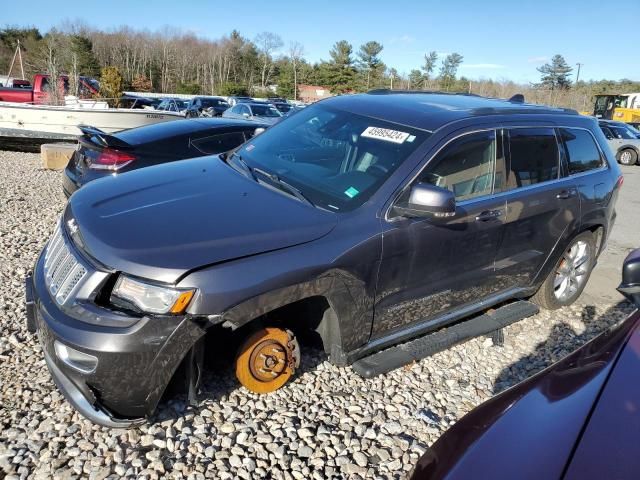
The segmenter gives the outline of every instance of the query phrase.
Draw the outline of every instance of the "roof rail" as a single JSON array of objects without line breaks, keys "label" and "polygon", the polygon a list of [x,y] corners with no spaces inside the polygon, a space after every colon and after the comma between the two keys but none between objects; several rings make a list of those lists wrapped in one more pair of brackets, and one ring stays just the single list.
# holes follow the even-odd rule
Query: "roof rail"
[{"label": "roof rail", "polygon": [[373,89],[366,92],[368,94],[376,95],[393,94],[427,94],[450,95],[454,95],[471,96],[478,97],[479,95],[473,93],[461,92],[447,92],[435,90],[400,90],[384,88],[378,89]]}]

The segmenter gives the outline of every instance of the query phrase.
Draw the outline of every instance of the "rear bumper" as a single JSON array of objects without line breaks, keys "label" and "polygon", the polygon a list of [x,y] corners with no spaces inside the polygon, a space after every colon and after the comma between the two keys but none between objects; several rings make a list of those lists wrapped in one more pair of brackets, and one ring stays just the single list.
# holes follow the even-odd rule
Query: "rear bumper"
[{"label": "rear bumper", "polygon": [[67,168],[64,172],[62,183],[64,195],[68,198],[77,190],[82,186],[79,183],[76,174]]},{"label": "rear bumper", "polygon": [[[34,325],[38,335],[50,373],[55,383],[65,397],[81,414],[95,423],[110,427],[125,427],[141,423],[152,414],[172,376],[186,354],[197,340],[204,334],[204,330],[184,316],[144,317],[131,326],[122,328],[106,327],[96,324],[95,311],[84,310],[81,305],[73,305],[70,312],[63,311],[51,298],[44,283],[41,256],[32,276],[27,277],[26,286],[28,325]],[[96,366],[91,372],[81,371],[56,352],[56,344],[95,358]],[[92,316],[93,323],[82,321],[83,315]]]}]

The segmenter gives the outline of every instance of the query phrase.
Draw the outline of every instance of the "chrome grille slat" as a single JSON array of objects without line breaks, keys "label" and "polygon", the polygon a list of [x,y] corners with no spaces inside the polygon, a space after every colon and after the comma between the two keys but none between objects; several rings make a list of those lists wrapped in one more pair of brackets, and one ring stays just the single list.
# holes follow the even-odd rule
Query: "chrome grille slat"
[{"label": "chrome grille slat", "polygon": [[61,305],[65,303],[76,288],[80,284],[87,273],[86,268],[79,262],[66,241],[59,224],[55,230],[46,250],[45,255],[44,267],[45,283],[50,293],[55,299],[57,303]]}]

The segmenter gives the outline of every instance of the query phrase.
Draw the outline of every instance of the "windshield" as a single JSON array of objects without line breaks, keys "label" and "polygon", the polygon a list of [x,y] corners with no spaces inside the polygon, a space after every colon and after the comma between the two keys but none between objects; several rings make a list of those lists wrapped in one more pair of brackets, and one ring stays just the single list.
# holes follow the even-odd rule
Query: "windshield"
[{"label": "windshield", "polygon": [[251,105],[251,109],[254,116],[267,117],[280,117],[281,115],[279,111],[274,107],[270,105]]},{"label": "windshield", "polygon": [[281,112],[284,113],[291,111],[292,106],[286,103],[277,103],[273,105]]},{"label": "windshield", "polygon": [[366,201],[390,176],[396,169],[428,136],[427,132],[339,110],[318,104],[307,108],[254,138],[236,152],[249,167],[270,172],[296,188],[313,203],[327,209],[338,211],[352,210]]},{"label": "windshield", "polygon": [[229,107],[228,103],[222,100],[216,99],[201,99],[201,104],[203,108],[208,108],[216,106]]},{"label": "windshield", "polygon": [[637,137],[636,136],[630,129],[625,126],[610,125],[610,127],[617,139],[634,139]]}]

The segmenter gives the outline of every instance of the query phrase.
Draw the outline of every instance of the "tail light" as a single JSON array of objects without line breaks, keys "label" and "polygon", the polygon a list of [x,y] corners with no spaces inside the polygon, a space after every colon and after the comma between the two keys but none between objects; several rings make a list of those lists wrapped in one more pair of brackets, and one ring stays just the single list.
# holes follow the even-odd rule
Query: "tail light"
[{"label": "tail light", "polygon": [[100,152],[97,158],[91,160],[89,167],[92,169],[107,170],[116,171],[136,160],[135,156],[129,153],[113,149],[107,148]]},{"label": "tail light", "polygon": [[621,175],[617,178],[616,186],[619,190],[622,186],[624,182],[624,177]]}]

